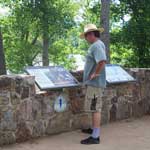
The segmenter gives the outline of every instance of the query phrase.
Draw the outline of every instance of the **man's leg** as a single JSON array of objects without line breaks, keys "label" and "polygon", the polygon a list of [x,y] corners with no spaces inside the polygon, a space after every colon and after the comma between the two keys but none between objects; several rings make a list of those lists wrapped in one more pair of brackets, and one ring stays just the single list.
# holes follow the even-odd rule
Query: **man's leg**
[{"label": "man's leg", "polygon": [[99,112],[96,112],[92,113],[92,125],[93,129],[92,136],[94,138],[98,138],[100,135],[100,127],[101,117],[101,113]]},{"label": "man's leg", "polygon": [[99,112],[93,112],[92,115],[92,123],[93,131],[91,136],[83,140],[81,140],[81,144],[99,144],[100,142],[100,137],[99,139],[100,135],[100,127],[101,113]]},{"label": "man's leg", "polygon": [[94,112],[92,115],[92,123],[93,127],[98,128],[100,128],[101,118],[101,113],[99,112]]},{"label": "man's leg", "polygon": [[99,144],[100,142],[100,126],[101,116],[102,100],[102,91],[98,88],[92,87],[88,87],[87,89],[86,96],[85,107],[87,111],[87,112],[91,112],[92,114],[92,126],[93,130],[92,131],[92,135],[89,137],[83,140],[81,140],[81,144]]}]

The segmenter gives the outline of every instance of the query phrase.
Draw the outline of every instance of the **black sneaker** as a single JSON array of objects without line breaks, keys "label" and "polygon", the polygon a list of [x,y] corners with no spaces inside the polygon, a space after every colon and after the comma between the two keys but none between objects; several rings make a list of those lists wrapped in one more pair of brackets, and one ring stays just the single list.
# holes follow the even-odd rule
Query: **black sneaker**
[{"label": "black sneaker", "polygon": [[91,136],[88,138],[80,141],[82,142],[79,143],[87,145],[94,144],[99,144],[100,142],[99,136],[98,138],[94,138]]},{"label": "black sneaker", "polygon": [[89,128],[87,129],[83,129],[81,130],[83,133],[92,134],[93,130],[94,129]]}]

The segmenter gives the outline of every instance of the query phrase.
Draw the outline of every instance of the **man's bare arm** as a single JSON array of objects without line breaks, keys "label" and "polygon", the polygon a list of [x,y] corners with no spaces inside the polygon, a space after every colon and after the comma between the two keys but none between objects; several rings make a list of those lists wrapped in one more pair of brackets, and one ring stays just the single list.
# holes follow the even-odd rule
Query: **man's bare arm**
[{"label": "man's bare arm", "polygon": [[94,79],[95,78],[100,75],[100,74],[106,63],[106,61],[104,60],[102,61],[101,61],[97,64],[95,72],[90,76],[90,80]]}]

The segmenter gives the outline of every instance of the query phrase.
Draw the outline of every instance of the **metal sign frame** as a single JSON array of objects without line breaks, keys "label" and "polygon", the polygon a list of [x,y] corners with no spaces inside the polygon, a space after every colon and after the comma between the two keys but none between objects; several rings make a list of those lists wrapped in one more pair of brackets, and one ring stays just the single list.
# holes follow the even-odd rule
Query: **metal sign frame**
[{"label": "metal sign frame", "polygon": [[[33,66],[31,67],[31,66],[24,69],[27,74],[35,76],[35,81],[37,85],[40,89],[41,90],[58,89],[66,88],[71,87],[76,87],[80,85],[80,84],[76,78],[68,71],[61,66]],[[64,81],[64,83],[60,84],[57,82],[57,84],[54,82],[53,82],[51,78],[52,77],[53,72],[52,74],[51,72],[51,76],[51,77],[49,76],[50,74],[47,74],[49,70],[49,72],[50,73],[51,70],[52,72],[52,69],[57,71],[61,69],[65,74],[66,75],[75,83],[70,83],[69,85],[69,81]],[[45,86],[43,86],[42,87],[42,82],[43,84],[44,85],[45,83]],[[61,77],[63,77],[65,76],[62,75],[61,73]],[[63,78],[62,78],[62,82],[63,82]],[[59,72],[58,75],[60,75]],[[55,77],[53,76],[54,77],[53,80]]]},{"label": "metal sign frame", "polygon": [[[108,84],[116,84],[130,82],[134,82],[137,80],[135,79],[126,71],[119,65],[115,64],[107,64],[106,67],[106,80]],[[117,78],[111,80],[110,77],[111,79],[111,73],[110,72],[112,71],[112,76],[115,77]],[[123,77],[119,77],[118,74],[120,74],[124,76],[124,79]],[[116,73],[113,69],[112,68],[116,69]],[[110,69],[110,66],[112,70],[110,71],[109,67]],[[108,70],[109,69],[109,72]]]}]

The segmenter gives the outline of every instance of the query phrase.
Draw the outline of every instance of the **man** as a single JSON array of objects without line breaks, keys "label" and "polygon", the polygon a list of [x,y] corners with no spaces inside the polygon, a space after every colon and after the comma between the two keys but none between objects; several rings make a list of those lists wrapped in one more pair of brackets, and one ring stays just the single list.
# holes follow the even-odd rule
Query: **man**
[{"label": "man", "polygon": [[88,50],[87,56],[86,57],[86,61],[84,69],[84,73],[83,77],[84,83],[87,88],[86,91],[85,108],[85,112],[91,112],[92,114],[92,129],[83,129],[82,132],[87,133],[91,133],[91,136],[83,140],[81,140],[81,144],[99,144],[100,142],[100,126],[101,116],[102,102],[102,98],[104,91],[105,86],[106,88],[106,78],[105,69],[106,59],[105,46],[103,42],[99,39],[100,37],[100,32],[101,32],[105,29],[99,29],[93,24],[87,24],[84,29],[84,33],[80,34],[81,38],[85,38],[86,41],[91,44]]}]

